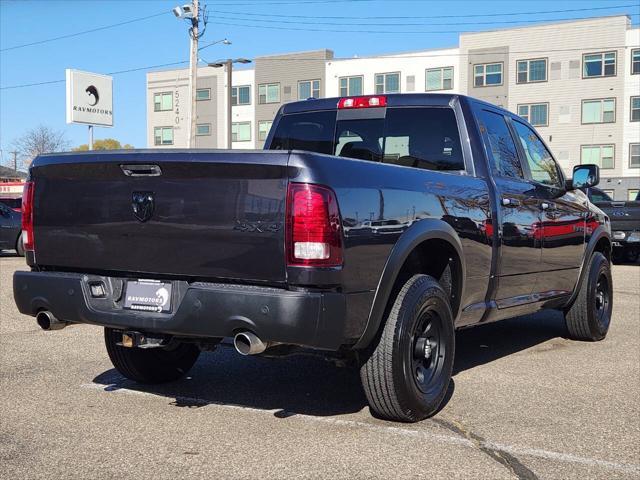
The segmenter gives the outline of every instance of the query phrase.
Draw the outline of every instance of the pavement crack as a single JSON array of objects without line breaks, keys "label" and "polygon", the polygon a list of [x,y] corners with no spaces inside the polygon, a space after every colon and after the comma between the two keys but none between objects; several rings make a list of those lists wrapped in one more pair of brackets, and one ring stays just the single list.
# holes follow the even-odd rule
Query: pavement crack
[{"label": "pavement crack", "polygon": [[504,466],[516,476],[520,480],[538,480],[537,475],[513,455],[504,451],[489,446],[487,440],[468,429],[461,423],[455,420],[449,421],[438,418],[431,418],[433,422],[451,431],[468,439],[482,452],[498,463]]}]

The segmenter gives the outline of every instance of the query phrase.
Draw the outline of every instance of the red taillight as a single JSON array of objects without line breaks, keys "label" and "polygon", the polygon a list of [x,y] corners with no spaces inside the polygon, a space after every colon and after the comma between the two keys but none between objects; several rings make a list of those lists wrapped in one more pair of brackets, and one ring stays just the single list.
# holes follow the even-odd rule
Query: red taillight
[{"label": "red taillight", "polygon": [[362,96],[360,97],[355,97],[341,98],[338,103],[338,109],[363,108],[386,107],[387,103],[386,96]]},{"label": "red taillight", "polygon": [[35,186],[34,182],[30,181],[25,183],[23,191],[22,202],[22,237],[24,249],[26,251],[34,251],[33,221],[34,209],[34,196]]},{"label": "red taillight", "polygon": [[338,205],[334,192],[329,188],[317,185],[300,183],[289,183],[287,196],[286,251],[288,265],[297,266],[315,266],[330,267],[341,266],[343,261],[342,253],[341,225]]}]

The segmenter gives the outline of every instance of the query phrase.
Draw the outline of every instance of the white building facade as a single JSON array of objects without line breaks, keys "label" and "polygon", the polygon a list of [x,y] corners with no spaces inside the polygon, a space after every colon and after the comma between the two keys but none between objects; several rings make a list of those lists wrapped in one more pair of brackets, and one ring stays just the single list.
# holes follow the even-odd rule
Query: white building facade
[{"label": "white building facade", "polygon": [[[283,103],[314,97],[334,97],[391,93],[462,93],[499,105],[524,117],[540,132],[567,174],[579,163],[598,163],[601,168],[601,187],[618,201],[635,195],[640,184],[640,29],[631,27],[629,17],[621,15],[599,18],[461,35],[459,48],[427,50],[359,58],[335,59],[330,49],[255,58],[255,68],[233,71],[232,148],[262,148],[274,115]],[[187,69],[149,73],[147,77],[147,136],[149,147],[185,147],[187,143]],[[196,147],[226,148],[226,78],[222,69],[200,68],[198,74],[197,130]],[[174,102],[169,105],[169,91]]]}]

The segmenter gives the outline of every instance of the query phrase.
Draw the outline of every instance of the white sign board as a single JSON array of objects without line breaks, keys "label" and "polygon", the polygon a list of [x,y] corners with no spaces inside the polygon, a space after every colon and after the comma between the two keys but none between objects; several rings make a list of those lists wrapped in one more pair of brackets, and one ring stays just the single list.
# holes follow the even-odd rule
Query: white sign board
[{"label": "white sign board", "polygon": [[112,77],[108,76],[75,70],[66,69],[66,123],[78,123],[111,127],[113,123]]}]

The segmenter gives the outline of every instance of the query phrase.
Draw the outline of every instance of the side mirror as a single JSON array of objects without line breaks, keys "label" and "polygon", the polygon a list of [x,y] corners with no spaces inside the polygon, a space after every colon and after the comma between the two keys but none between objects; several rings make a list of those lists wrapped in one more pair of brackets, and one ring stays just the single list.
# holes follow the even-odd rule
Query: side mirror
[{"label": "side mirror", "polygon": [[588,188],[593,187],[599,184],[600,177],[599,176],[599,166],[594,164],[583,164],[574,166],[573,171],[573,176],[568,187],[572,190]]}]

